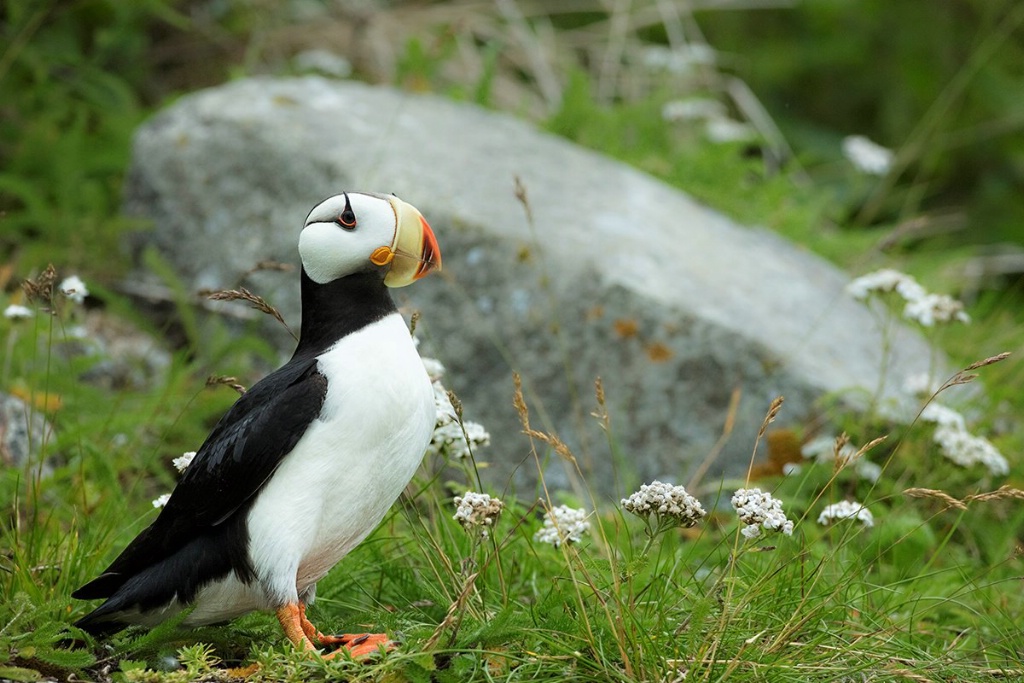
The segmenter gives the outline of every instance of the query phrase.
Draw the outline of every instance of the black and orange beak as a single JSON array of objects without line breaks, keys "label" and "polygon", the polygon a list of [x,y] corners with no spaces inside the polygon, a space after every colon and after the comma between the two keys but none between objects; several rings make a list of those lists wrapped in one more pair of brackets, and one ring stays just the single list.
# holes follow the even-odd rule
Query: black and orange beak
[{"label": "black and orange beak", "polygon": [[388,287],[401,287],[409,285],[433,271],[441,269],[441,253],[435,236],[427,221],[415,207],[395,197],[389,197],[396,214],[396,230],[392,245],[379,249],[382,262],[374,260],[379,265],[390,262],[390,270],[383,280]]}]

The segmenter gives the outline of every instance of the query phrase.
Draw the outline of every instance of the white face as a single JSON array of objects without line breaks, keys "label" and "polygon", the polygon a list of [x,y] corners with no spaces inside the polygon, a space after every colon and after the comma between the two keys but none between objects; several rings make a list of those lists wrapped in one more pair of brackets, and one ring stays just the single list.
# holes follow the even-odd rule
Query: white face
[{"label": "white face", "polygon": [[370,257],[378,247],[392,245],[398,226],[398,218],[393,204],[387,197],[355,192],[349,192],[329,198],[312,209],[307,218],[299,240],[299,251],[303,266],[308,276],[315,282],[323,284],[357,272],[373,268]]}]

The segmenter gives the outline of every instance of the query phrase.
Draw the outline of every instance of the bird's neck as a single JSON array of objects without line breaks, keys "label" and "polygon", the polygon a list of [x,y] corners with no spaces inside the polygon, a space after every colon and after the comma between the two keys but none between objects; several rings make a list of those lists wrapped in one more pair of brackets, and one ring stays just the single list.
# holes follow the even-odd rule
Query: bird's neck
[{"label": "bird's neck", "polygon": [[302,316],[300,336],[294,357],[314,356],[324,351],[341,338],[374,322],[397,310],[395,303],[379,275],[374,273],[358,273],[323,284],[319,284],[310,279],[303,268],[301,275],[301,300]]}]

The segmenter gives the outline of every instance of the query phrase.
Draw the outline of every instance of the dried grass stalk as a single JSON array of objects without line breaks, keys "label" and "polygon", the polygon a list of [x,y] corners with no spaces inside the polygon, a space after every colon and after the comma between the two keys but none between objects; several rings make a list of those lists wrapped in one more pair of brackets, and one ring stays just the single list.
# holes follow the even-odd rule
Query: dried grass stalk
[{"label": "dried grass stalk", "polygon": [[232,376],[212,375],[206,379],[206,386],[224,385],[232,388],[241,395],[246,394],[246,388],[238,382],[237,378]]},{"label": "dried grass stalk", "polygon": [[53,264],[49,264],[46,268],[35,280],[27,279],[22,283],[22,288],[26,295],[28,301],[38,300],[48,308],[53,309],[53,299],[54,285],[57,279],[57,274]]},{"label": "dried grass stalk", "polygon": [[270,304],[262,297],[251,292],[243,287],[231,290],[200,290],[199,294],[211,300],[220,301],[232,301],[239,300],[247,302],[254,308],[259,311],[271,316],[283,326],[295,340],[299,339],[287,324],[278,309]]},{"label": "dried grass stalk", "polygon": [[764,436],[768,427],[776,418],[782,407],[784,400],[784,396],[777,396],[771,403],[757,436],[760,438]]},{"label": "dried grass stalk", "polygon": [[523,431],[527,436],[534,438],[552,447],[559,456],[576,465],[576,460],[569,447],[556,436],[551,434],[527,428]]},{"label": "dried grass stalk", "polygon": [[960,500],[940,490],[917,488],[912,488],[904,490],[905,495],[918,498],[929,498],[941,501],[948,508],[953,508],[961,510],[966,510],[969,503],[977,501],[984,502],[995,500],[1009,499],[1024,500],[1024,490],[1013,488],[1007,484],[994,491],[970,495]]},{"label": "dried grass stalk", "polygon": [[965,510],[966,506],[963,502],[940,490],[921,488],[910,488],[903,491],[904,494],[915,498],[928,498],[938,500],[945,504],[945,507]]},{"label": "dried grass stalk", "polygon": [[966,367],[963,371],[970,371],[996,363],[1003,361],[1011,355],[1011,352],[1003,352],[998,354],[976,362]]},{"label": "dried grass stalk", "polygon": [[458,627],[457,623],[461,620],[461,613],[472,591],[479,572],[476,572],[466,577],[461,590],[455,601],[451,605],[444,619],[438,626],[423,647],[424,651],[430,651],[435,647],[439,641],[442,634],[448,629],[454,627],[452,635],[453,639]]},{"label": "dried grass stalk", "polygon": [[518,372],[513,372],[513,378],[514,390],[513,405],[526,432],[530,432],[529,411],[523,395],[522,388],[521,377]]}]

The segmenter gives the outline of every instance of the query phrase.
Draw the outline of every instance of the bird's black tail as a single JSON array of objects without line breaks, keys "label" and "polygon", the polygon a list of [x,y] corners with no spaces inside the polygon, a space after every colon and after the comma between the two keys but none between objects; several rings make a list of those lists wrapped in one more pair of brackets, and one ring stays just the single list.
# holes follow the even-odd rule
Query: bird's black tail
[{"label": "bird's black tail", "polygon": [[241,545],[241,557],[231,551],[236,544],[226,543],[223,536],[231,532],[229,523],[212,533],[195,538],[175,553],[130,576],[115,572],[107,572],[75,591],[71,596],[78,599],[108,598],[103,604],[73,624],[77,627],[96,636],[116,632],[132,624],[153,625],[171,617],[193,601],[202,586],[227,576],[232,570],[244,581],[251,580],[253,575],[244,554],[245,545]]}]

